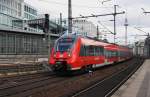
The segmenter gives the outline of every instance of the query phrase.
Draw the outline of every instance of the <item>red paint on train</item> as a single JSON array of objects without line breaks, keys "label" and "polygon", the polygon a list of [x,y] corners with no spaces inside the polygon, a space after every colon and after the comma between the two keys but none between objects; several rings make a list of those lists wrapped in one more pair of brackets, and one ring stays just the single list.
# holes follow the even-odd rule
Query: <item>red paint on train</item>
[{"label": "red paint on train", "polygon": [[104,41],[100,41],[85,37],[72,35],[68,35],[70,36],[63,36],[58,39],[55,44],[53,49],[52,49],[49,63],[54,71],[75,70],[76,70],[88,68],[94,68],[99,66],[108,65],[113,63],[122,61],[128,59],[132,57],[132,53],[130,49],[126,47],[121,46],[103,42]]}]

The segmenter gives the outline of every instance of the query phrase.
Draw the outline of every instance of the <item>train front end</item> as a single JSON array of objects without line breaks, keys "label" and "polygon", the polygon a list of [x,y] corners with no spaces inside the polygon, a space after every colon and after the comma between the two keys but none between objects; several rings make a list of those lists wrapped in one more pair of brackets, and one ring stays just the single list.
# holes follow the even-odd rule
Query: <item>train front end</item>
[{"label": "train front end", "polygon": [[73,37],[65,36],[67,37],[62,37],[57,40],[55,44],[53,49],[52,49],[49,63],[51,66],[52,70],[56,72],[57,71],[67,71],[72,70],[72,63],[74,62],[75,58],[75,54],[73,52],[75,48],[76,39],[77,38]]}]

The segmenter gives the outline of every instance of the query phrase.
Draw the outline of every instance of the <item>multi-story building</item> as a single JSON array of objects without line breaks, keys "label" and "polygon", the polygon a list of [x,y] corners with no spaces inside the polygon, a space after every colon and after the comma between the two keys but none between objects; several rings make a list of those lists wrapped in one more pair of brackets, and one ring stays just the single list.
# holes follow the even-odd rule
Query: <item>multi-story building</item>
[{"label": "multi-story building", "polygon": [[[37,10],[31,6],[25,3],[24,0],[0,0],[0,59],[6,58],[16,58],[17,56],[20,57],[24,56],[28,58],[31,55],[35,56],[40,55],[44,56],[46,55],[49,48],[48,47],[47,36],[41,29],[38,28],[38,23],[32,23],[35,25],[32,25],[28,23],[31,22],[27,20],[33,20],[39,18],[37,14]],[[59,25],[50,21],[49,26],[52,29],[50,29],[53,33],[51,33],[51,44],[55,43],[53,41],[59,37],[57,29],[60,28]],[[55,32],[57,33],[54,34],[54,31]],[[42,23],[40,26],[42,25],[43,27]],[[34,21],[36,22],[36,20]]]},{"label": "multi-story building", "polygon": [[17,20],[21,20],[23,17],[23,12],[24,0],[0,0],[0,26],[5,27],[12,27],[13,25],[13,21]]},{"label": "multi-story building", "polygon": [[37,17],[37,9],[26,3],[24,3],[24,19],[33,20],[31,19],[36,19]]},{"label": "multi-story building", "polygon": [[44,32],[37,26],[33,28],[34,27],[29,27],[28,22],[27,24],[26,20],[33,20],[38,18],[38,14],[37,9],[30,5],[26,3],[24,3],[24,11],[23,24],[23,29],[28,31],[35,32]]},{"label": "multi-story building", "polygon": [[26,20],[30,20],[37,19],[38,15],[37,13],[37,9],[28,4],[23,1],[25,0],[0,0],[0,27],[3,28],[3,27],[13,29],[11,28],[15,29],[18,28],[16,29],[20,29],[33,32],[39,32],[43,31],[41,30],[37,27],[36,28],[32,28],[28,26]]},{"label": "multi-story building", "polygon": [[73,22],[73,32],[82,33],[80,34],[84,33],[82,34],[89,36],[96,37],[97,28],[96,27],[92,22],[86,20],[80,19],[82,20],[75,20],[71,21]]}]

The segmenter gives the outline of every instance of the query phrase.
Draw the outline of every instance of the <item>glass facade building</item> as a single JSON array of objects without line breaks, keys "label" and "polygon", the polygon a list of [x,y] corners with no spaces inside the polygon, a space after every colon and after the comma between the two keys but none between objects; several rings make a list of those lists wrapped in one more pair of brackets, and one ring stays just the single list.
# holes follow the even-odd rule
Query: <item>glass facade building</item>
[{"label": "glass facade building", "polygon": [[[46,55],[48,50],[47,42],[46,41],[47,37],[44,34],[42,29],[38,28],[38,25],[31,27],[26,20],[31,20],[36,19],[38,18],[37,11],[35,8],[25,3],[24,0],[0,0],[0,58],[1,60],[1,56],[6,55]],[[50,22],[51,29],[52,27],[54,31],[53,32],[59,28],[57,24],[55,23]],[[54,41],[52,41],[56,39],[60,36],[55,34],[58,34],[56,33],[52,36],[51,37],[51,43],[53,46]],[[58,32],[57,30],[56,32]]]},{"label": "glass facade building", "polygon": [[23,18],[24,22],[23,27],[24,25],[24,30],[26,30],[30,32],[43,32],[43,30],[42,30],[37,26],[33,28],[34,27],[30,27],[26,24],[28,23],[24,21],[27,20],[33,20],[38,18],[37,9],[26,3],[24,3],[24,6],[23,11],[24,9],[24,14]]},{"label": "glass facade building", "polygon": [[0,0],[0,28],[2,27],[11,28],[15,28],[25,30],[31,32],[42,32],[42,30],[40,30],[37,26],[36,28],[32,28],[28,26],[26,21],[24,20],[28,20],[37,19],[37,10],[35,8],[28,4],[23,1],[25,0]]},{"label": "glass facade building", "polygon": [[[41,54],[41,55],[45,54],[45,47],[46,47],[43,40],[43,35],[37,33],[37,31],[35,28],[31,28],[27,26],[27,28],[26,30],[24,29],[26,26],[27,25],[25,21],[24,20],[36,19],[37,17],[37,10],[31,6],[25,3],[24,4],[24,0],[0,0],[0,55],[30,55]],[[33,31],[38,34],[34,34],[28,32],[33,32]]]},{"label": "glass facade building", "polygon": [[24,19],[33,20],[31,19],[36,19],[37,17],[37,10],[33,7],[26,3],[25,2],[24,9]]},{"label": "glass facade building", "polygon": [[0,0],[0,26],[12,27],[13,25],[13,21],[16,20],[21,20],[23,16],[23,2],[25,1],[21,0]]}]

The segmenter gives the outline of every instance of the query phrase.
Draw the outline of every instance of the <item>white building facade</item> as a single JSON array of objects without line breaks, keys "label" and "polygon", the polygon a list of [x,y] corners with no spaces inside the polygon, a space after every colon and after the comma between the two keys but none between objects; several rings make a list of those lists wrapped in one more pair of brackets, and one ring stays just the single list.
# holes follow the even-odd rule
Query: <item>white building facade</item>
[{"label": "white building facade", "polygon": [[24,12],[23,14],[24,1],[22,0],[0,0],[0,26],[10,27],[14,26],[12,25],[14,20],[21,20],[23,18]]},{"label": "white building facade", "polygon": [[134,55],[143,56],[144,56],[144,53],[145,49],[144,51],[145,47],[144,49],[145,41],[146,40],[140,40],[136,42],[135,43],[133,51]]},{"label": "white building facade", "polygon": [[83,20],[74,20],[72,21],[73,25],[73,32],[80,33],[84,35],[91,36],[92,37],[96,37],[97,29],[97,28],[91,21]]},{"label": "white building facade", "polygon": [[38,18],[37,17],[37,9],[26,3],[24,3],[24,19],[30,20]]},{"label": "white building facade", "polygon": [[38,15],[37,13],[37,9],[28,4],[23,1],[25,0],[0,0],[0,28],[11,29],[20,29],[32,32],[39,32],[43,31],[37,28],[38,27],[34,28],[28,27],[27,22],[24,20],[30,20],[37,19]]},{"label": "white building facade", "polygon": [[24,15],[23,19],[24,21],[23,26],[25,31],[26,30],[32,32],[44,32],[42,30],[37,27],[33,28],[32,28],[28,26],[26,20],[33,20],[38,18],[38,14],[37,9],[30,5],[26,3],[24,3]]}]

